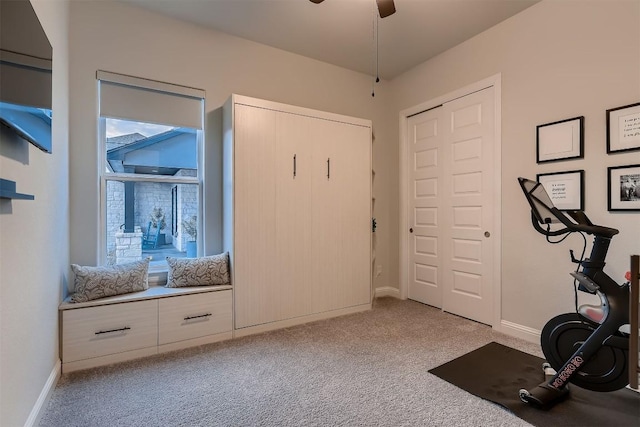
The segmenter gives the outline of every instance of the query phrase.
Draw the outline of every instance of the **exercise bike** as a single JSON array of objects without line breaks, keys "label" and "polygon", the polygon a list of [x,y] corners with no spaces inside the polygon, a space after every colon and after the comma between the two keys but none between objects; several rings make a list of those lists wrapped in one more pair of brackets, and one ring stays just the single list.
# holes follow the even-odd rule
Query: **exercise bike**
[{"label": "exercise bike", "polygon": [[[521,389],[519,395],[523,402],[540,407],[549,407],[567,397],[569,391],[568,382],[585,389],[601,392],[609,392],[624,388],[628,383],[628,366],[629,334],[620,331],[621,327],[629,324],[629,282],[619,285],[603,271],[606,256],[611,240],[619,231],[614,229],[593,224],[583,211],[569,211],[563,212],[556,208],[541,183],[522,178],[517,178],[531,208],[532,224],[536,231],[544,235],[550,243],[558,243],[574,232],[581,233],[586,242],[585,233],[595,236],[590,256],[585,259],[577,259],[570,250],[571,260],[579,266],[571,275],[578,286],[576,292],[576,312],[558,315],[547,322],[541,333],[541,346],[547,361],[543,366],[546,377],[545,381],[531,390]],[[600,305],[577,305],[577,290],[597,295],[600,300]],[[553,242],[549,237],[565,236],[560,240]],[[552,230],[553,223],[562,228]]]}]

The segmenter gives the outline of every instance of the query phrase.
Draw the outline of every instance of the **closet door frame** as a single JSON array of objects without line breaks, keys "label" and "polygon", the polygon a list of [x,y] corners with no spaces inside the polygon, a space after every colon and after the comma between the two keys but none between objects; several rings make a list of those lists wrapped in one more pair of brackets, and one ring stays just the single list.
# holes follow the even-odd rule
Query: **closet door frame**
[{"label": "closet door frame", "polygon": [[493,156],[495,176],[494,185],[493,217],[494,221],[492,239],[495,239],[493,254],[493,313],[491,325],[494,330],[501,331],[506,327],[502,324],[501,297],[501,243],[502,239],[501,230],[502,219],[501,214],[501,99],[501,73],[492,76],[444,95],[404,110],[400,112],[399,158],[400,182],[400,222],[399,226],[400,246],[400,299],[407,299],[408,289],[408,261],[409,257],[408,218],[408,172],[407,159],[408,147],[407,122],[409,117],[443,104],[489,87],[494,87],[495,134],[494,139],[494,152]]}]

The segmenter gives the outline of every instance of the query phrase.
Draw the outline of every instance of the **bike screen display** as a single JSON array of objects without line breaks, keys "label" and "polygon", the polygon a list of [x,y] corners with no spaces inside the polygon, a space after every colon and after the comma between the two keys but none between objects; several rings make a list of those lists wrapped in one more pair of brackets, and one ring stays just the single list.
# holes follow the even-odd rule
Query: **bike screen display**
[{"label": "bike screen display", "polygon": [[545,189],[543,185],[535,181],[530,180],[520,177],[519,182],[531,206],[533,212],[539,223],[544,224],[558,223],[560,222],[556,215],[550,210],[555,207],[551,199]]}]

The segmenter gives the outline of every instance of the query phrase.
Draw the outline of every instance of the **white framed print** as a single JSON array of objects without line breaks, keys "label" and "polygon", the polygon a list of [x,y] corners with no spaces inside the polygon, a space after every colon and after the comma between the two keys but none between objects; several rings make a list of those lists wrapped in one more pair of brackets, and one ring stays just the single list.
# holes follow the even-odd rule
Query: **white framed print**
[{"label": "white framed print", "polygon": [[615,108],[606,111],[607,142],[607,153],[625,152],[629,151],[640,150],[640,103],[637,103]]},{"label": "white framed print", "polygon": [[608,167],[608,211],[640,211],[640,164],[635,165]]},{"label": "white framed print", "polygon": [[541,163],[564,160],[582,158],[584,157],[584,116],[572,118],[536,126],[537,163]]},{"label": "white framed print", "polygon": [[584,210],[584,170],[576,170],[572,171],[538,174],[537,181],[542,184],[545,190],[548,194],[556,208],[560,210]]}]

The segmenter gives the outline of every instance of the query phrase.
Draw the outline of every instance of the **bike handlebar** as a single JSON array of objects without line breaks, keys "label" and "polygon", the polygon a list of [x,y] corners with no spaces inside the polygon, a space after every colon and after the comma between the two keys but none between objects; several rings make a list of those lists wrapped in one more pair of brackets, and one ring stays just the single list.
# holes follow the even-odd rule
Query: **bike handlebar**
[{"label": "bike handlebar", "polygon": [[[563,235],[572,232],[584,232],[588,234],[593,235],[610,238],[619,233],[619,230],[607,227],[595,225],[591,223],[583,212],[579,211],[571,211],[567,212],[576,220],[575,216],[577,212],[579,217],[584,214],[584,219],[589,223],[574,223],[569,220],[559,211],[557,217],[565,227],[557,230],[544,229],[540,225],[534,213],[531,213],[532,223],[535,230],[544,235],[550,237]],[[553,207],[552,211],[557,209]]]},{"label": "bike handlebar", "polygon": [[[546,236],[558,236],[572,232],[584,232],[588,234],[608,238],[610,238],[619,233],[617,229],[596,225],[592,223],[584,212],[580,210],[570,211],[565,211],[571,218],[570,220],[565,213],[556,208],[552,203],[541,184],[524,178],[519,178],[520,185],[531,206],[532,223],[536,231]],[[554,221],[551,217],[552,216],[565,227],[554,231],[550,229],[550,224]],[[545,224],[549,225],[546,230],[539,224]],[[533,191],[538,191],[538,194],[534,195]]]},{"label": "bike handlebar", "polygon": [[571,232],[571,230],[567,227],[557,230],[552,231],[548,229],[546,230],[540,226],[540,224],[537,219],[534,213],[532,211],[531,214],[532,224],[535,230],[544,235],[549,237],[558,236]]}]

